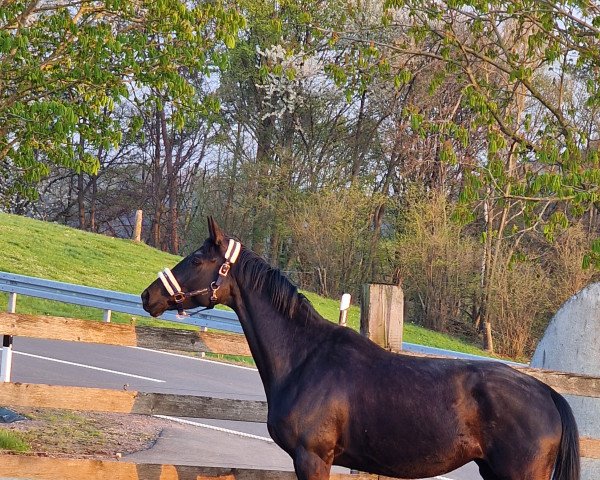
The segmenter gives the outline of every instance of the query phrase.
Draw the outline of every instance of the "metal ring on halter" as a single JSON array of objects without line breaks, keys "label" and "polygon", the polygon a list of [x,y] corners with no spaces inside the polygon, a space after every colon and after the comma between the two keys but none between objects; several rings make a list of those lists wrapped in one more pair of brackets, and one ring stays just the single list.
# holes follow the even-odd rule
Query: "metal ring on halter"
[{"label": "metal ring on halter", "polygon": [[181,292],[177,292],[173,294],[173,300],[177,303],[183,303],[185,300],[187,296],[185,293]]},{"label": "metal ring on halter", "polygon": [[216,281],[212,281],[210,286],[212,291],[211,299],[211,302],[215,302],[219,299],[218,298],[216,294],[220,287],[221,286],[216,284],[218,283]]}]

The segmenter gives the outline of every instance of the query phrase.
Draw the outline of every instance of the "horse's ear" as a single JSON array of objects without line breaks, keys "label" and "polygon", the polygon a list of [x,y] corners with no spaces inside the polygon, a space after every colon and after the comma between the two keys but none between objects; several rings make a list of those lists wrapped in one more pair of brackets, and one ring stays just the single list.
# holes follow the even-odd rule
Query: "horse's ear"
[{"label": "horse's ear", "polygon": [[210,237],[217,246],[220,246],[224,241],[224,235],[222,231],[212,216],[208,216],[208,228]]}]

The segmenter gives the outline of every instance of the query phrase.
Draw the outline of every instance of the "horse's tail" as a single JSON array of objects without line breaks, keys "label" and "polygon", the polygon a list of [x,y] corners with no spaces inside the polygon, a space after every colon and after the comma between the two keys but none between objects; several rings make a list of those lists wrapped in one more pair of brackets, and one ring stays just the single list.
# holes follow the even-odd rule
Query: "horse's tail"
[{"label": "horse's tail", "polygon": [[565,398],[551,388],[551,396],[560,415],[562,424],[562,433],[558,453],[555,464],[552,480],[580,480],[580,459],[579,436],[576,422],[571,408]]}]

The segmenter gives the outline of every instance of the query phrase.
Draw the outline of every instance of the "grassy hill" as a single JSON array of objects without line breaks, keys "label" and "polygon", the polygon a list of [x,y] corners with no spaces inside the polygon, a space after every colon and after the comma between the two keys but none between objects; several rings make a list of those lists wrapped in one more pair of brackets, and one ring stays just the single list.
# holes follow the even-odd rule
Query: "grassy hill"
[{"label": "grassy hill", "polygon": [[[7,214],[0,213],[0,271],[15,273],[129,293],[138,294],[156,278],[156,273],[166,266],[172,267],[181,258],[160,251],[143,244],[86,232],[55,224]],[[44,314],[88,319],[101,320],[103,314],[99,310],[32,298],[19,295],[17,299],[17,311],[23,313]],[[407,323],[404,330],[404,341],[476,354],[485,354],[480,349],[452,337],[427,330]],[[337,322],[339,311],[339,300],[324,298],[309,292],[304,292],[316,308],[325,318]],[[137,323],[141,325],[157,325],[195,328],[147,318],[138,318]],[[360,314],[359,308],[355,306],[349,311],[348,322],[352,328],[358,329]],[[112,322],[130,322],[132,316],[113,312]],[[0,309],[6,310],[7,294],[0,294]]]}]

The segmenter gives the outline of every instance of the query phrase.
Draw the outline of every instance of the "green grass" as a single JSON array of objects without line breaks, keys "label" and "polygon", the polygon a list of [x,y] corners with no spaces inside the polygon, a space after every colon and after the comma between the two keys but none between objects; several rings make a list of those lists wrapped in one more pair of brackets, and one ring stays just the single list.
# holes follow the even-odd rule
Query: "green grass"
[{"label": "green grass", "polygon": [[417,325],[410,323],[405,323],[403,333],[404,337],[404,341],[411,343],[460,352],[465,353],[483,356],[489,356],[491,355],[480,348],[461,339],[445,334],[429,330]]},{"label": "green grass", "polygon": [[[144,245],[125,240],[85,232],[55,224],[7,214],[0,214],[0,270],[20,274],[130,293],[138,294],[156,278],[156,272],[166,266],[175,264],[179,258]],[[59,303],[51,301],[18,296],[17,308],[20,313],[44,314],[91,319],[101,319],[103,314],[100,310]],[[113,321],[118,323],[129,322],[131,317],[124,314],[114,314]],[[7,295],[3,295],[0,308],[6,308]]]},{"label": "green grass", "polygon": [[[8,272],[136,294],[140,292],[156,278],[156,273],[166,266],[173,266],[180,258],[139,243],[81,231],[60,225],[8,214],[0,213],[0,271]],[[88,319],[101,320],[103,315],[100,310],[18,295],[17,311],[21,313],[42,314]],[[430,331],[415,325],[407,324],[404,330],[404,341],[418,344],[476,354],[486,355],[481,349],[453,337]],[[337,322],[339,317],[339,300],[324,298],[310,292],[303,292],[313,304],[319,313],[331,321]],[[195,327],[141,317],[135,320],[138,325],[145,325],[187,328]],[[360,312],[358,306],[351,306],[348,316],[348,325],[352,328],[359,330]],[[132,316],[113,312],[112,321],[116,323],[129,323]],[[0,309],[6,310],[7,294],[0,294]]]},{"label": "green grass", "polygon": [[25,440],[19,433],[0,429],[0,450],[6,450],[14,452],[28,452],[30,448],[29,444]]}]

